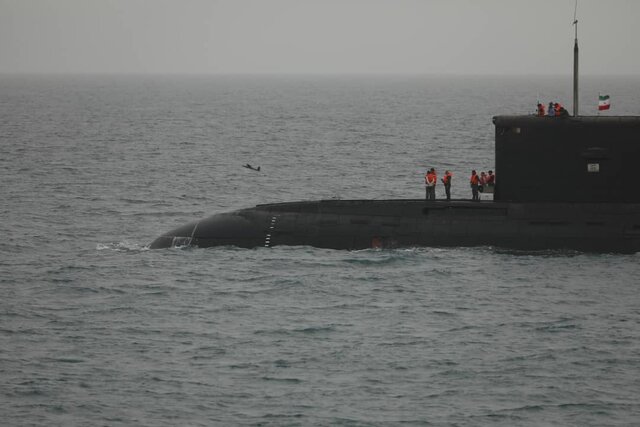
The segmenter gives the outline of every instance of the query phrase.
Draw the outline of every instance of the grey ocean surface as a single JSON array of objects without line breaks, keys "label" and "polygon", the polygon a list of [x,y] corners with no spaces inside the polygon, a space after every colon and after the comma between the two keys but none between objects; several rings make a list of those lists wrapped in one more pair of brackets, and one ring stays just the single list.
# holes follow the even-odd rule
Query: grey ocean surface
[{"label": "grey ocean surface", "polygon": [[[522,425],[631,426],[640,423],[640,255],[590,254],[558,252],[523,253],[490,248],[409,248],[394,250],[340,251],[301,247],[146,250],[145,246],[164,231],[211,214],[271,202],[335,198],[423,198],[422,176],[427,166],[454,171],[453,198],[471,197],[467,183],[470,169],[494,169],[492,115],[533,113],[537,97],[570,105],[571,78],[565,77],[279,76],[4,76],[0,76],[0,236],[0,413],[3,425],[81,426],[338,425]],[[612,95],[612,114],[640,115],[640,78],[584,77],[582,81],[581,114],[595,114],[598,90]],[[241,167],[245,162],[263,168],[260,174]]]}]

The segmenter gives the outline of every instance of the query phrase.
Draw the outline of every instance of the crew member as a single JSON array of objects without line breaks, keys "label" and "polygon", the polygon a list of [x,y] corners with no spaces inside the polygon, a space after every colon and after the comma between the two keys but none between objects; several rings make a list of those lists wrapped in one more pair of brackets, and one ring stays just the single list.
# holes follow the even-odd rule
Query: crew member
[{"label": "crew member", "polygon": [[552,102],[550,102],[548,108],[548,116],[553,117],[555,116],[555,110],[554,103]]},{"label": "crew member", "polygon": [[495,190],[494,188],[495,186],[495,175],[494,175],[492,170],[489,170],[486,177],[486,183],[484,187],[484,191],[485,193],[494,194]]},{"label": "crew member", "polygon": [[495,176],[492,170],[490,170],[488,171],[487,180],[487,186],[490,187],[494,187],[495,185]]},{"label": "crew member", "polygon": [[479,195],[478,191],[479,183],[479,177],[474,169],[472,172],[470,179],[470,184],[472,192],[472,200],[475,201],[479,201]]},{"label": "crew member", "polygon": [[446,170],[443,179],[441,179],[444,185],[446,195],[446,199],[448,202],[451,198],[450,191],[451,187],[452,173],[448,170]]},{"label": "crew member", "polygon": [[435,187],[437,179],[437,176],[434,168],[431,168],[425,176],[426,198],[426,200],[435,200]]},{"label": "crew member", "polygon": [[564,108],[561,104],[557,103],[555,109],[556,107],[556,113],[555,113],[557,117],[565,117],[569,115],[568,111]]},{"label": "crew member", "polygon": [[542,103],[538,103],[537,106],[537,114],[540,118],[541,117],[545,116],[545,107]]}]

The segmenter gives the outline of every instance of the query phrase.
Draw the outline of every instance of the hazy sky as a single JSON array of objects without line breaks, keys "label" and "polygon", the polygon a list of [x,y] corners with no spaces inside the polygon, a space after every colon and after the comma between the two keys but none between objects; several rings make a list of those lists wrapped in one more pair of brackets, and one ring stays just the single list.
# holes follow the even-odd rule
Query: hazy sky
[{"label": "hazy sky", "polygon": [[[0,73],[283,73],[386,73],[451,74],[570,74],[572,70],[574,0],[80,0],[0,0]],[[579,0],[578,9],[581,74],[640,74],[640,0]]]}]

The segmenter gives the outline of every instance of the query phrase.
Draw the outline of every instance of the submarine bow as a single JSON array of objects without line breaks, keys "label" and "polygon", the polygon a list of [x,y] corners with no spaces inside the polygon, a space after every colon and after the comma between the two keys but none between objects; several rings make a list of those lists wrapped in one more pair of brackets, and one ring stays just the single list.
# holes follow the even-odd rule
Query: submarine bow
[{"label": "submarine bow", "polygon": [[160,236],[150,244],[150,249],[156,249],[185,246],[209,247],[214,246],[236,246],[246,248],[261,246],[265,241],[264,233],[258,222],[245,210],[219,214],[181,226]]}]

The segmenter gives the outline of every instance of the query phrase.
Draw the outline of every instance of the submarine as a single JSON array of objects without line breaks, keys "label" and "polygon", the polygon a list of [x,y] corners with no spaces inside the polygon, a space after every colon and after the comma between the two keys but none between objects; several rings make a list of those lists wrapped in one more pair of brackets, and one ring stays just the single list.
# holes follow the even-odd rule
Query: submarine
[{"label": "submarine", "polygon": [[496,179],[493,201],[412,199],[376,200],[322,200],[266,204],[215,215],[186,224],[160,235],[148,246],[152,249],[191,246],[201,247],[232,246],[243,248],[272,247],[282,245],[354,250],[373,248],[434,247],[463,247],[482,246],[518,250],[570,250],[601,253],[634,253],[640,251],[640,194],[636,177],[640,160],[640,116],[579,116],[578,111],[578,62],[577,21],[575,21],[573,116],[498,115],[492,118],[495,129],[495,167]]}]

